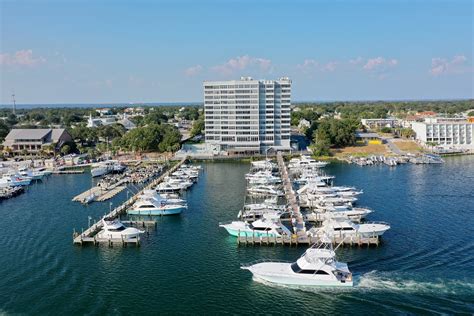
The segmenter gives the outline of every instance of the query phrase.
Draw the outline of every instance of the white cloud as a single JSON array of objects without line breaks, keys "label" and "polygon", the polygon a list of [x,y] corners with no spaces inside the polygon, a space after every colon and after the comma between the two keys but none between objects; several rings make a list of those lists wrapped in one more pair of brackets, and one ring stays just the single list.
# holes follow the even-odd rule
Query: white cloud
[{"label": "white cloud", "polygon": [[[380,57],[370,58],[366,60],[362,68],[373,76],[377,77],[378,79],[382,79],[386,78],[391,70],[399,64],[398,59],[388,59],[378,56]],[[360,59],[359,64],[364,63]]]},{"label": "white cloud", "polygon": [[228,61],[222,64],[212,67],[211,70],[215,72],[219,73],[223,75],[229,75],[233,74],[238,71],[247,70],[251,68],[256,68],[261,71],[266,72],[270,72],[272,69],[272,65],[271,60],[263,58],[257,57],[252,57],[248,55],[244,55],[229,59]]},{"label": "white cloud", "polygon": [[368,59],[364,66],[363,65],[363,69],[371,71],[374,70],[382,69],[386,69],[389,67],[393,67],[397,65],[399,60],[393,59],[388,60],[382,57],[375,57],[377,58]]},{"label": "white cloud", "polygon": [[185,70],[185,75],[189,77],[195,76],[199,74],[203,69],[204,68],[200,65],[195,65],[190,67]]},{"label": "white cloud", "polygon": [[330,61],[332,62],[329,62],[322,66],[322,70],[325,71],[331,72],[335,71],[336,67],[339,63],[335,61]]},{"label": "white cloud", "polygon": [[5,53],[0,54],[0,65],[13,66],[11,65],[28,66],[33,66],[47,62],[45,58],[40,56],[35,58],[31,49],[26,50],[22,50],[18,51],[13,54]]},{"label": "white cloud", "polygon": [[335,71],[336,67],[336,66],[340,63],[336,61],[332,61],[325,64],[321,64],[317,61],[313,59],[307,59],[301,64],[299,64],[295,67],[304,73],[310,73],[316,71],[322,71],[331,72]]},{"label": "white cloud", "polygon": [[353,65],[358,65],[362,64],[364,60],[363,58],[359,56],[360,57],[358,57],[354,59],[349,60],[349,63]]},{"label": "white cloud", "polygon": [[467,64],[468,60],[464,55],[456,55],[450,60],[443,58],[432,58],[430,74],[434,76],[437,76],[445,74],[456,74],[463,73],[467,72],[471,70]]}]

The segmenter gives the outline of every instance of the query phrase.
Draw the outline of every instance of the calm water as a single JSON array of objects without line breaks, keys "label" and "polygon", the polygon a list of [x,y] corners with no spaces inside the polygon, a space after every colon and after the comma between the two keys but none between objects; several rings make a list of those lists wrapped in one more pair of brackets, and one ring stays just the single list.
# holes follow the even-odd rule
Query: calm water
[{"label": "calm water", "polygon": [[[26,194],[0,204],[0,314],[144,314],[171,313],[202,314],[206,312],[239,314],[262,313],[268,314],[365,313],[474,313],[474,157],[449,158],[444,165],[411,165],[396,167],[362,167],[340,164],[327,167],[328,173],[335,175],[337,184],[354,185],[365,190],[359,204],[376,209],[369,219],[391,222],[392,229],[384,235],[384,244],[377,248],[345,248],[337,251],[341,259],[347,262],[356,276],[357,286],[346,290],[306,290],[269,286],[253,281],[249,272],[239,269],[240,264],[263,258],[295,260],[305,248],[271,247],[237,247],[235,240],[218,227],[218,222],[232,220],[243,203],[245,184],[243,175],[249,168],[248,164],[228,163],[206,163],[198,183],[187,194],[189,209],[180,216],[159,219],[156,230],[138,247],[78,247],[72,245],[72,229],[87,226],[88,215],[97,218],[109,209],[108,202],[84,207],[70,201],[72,197],[90,186],[90,175],[75,175],[53,176],[43,183],[31,186]],[[115,205],[127,197],[124,192],[113,200]]]}]

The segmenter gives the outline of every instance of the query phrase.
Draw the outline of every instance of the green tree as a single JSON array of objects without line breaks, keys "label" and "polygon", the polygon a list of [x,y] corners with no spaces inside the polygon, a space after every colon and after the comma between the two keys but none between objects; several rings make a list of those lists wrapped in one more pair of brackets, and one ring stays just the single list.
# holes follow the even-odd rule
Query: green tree
[{"label": "green tree", "polygon": [[69,145],[65,145],[63,146],[62,146],[60,150],[61,154],[66,155],[70,153],[71,151],[71,147]]},{"label": "green tree", "polygon": [[205,127],[204,118],[202,117],[201,116],[198,120],[194,121],[191,131],[190,136],[193,137],[202,134],[203,131]]}]

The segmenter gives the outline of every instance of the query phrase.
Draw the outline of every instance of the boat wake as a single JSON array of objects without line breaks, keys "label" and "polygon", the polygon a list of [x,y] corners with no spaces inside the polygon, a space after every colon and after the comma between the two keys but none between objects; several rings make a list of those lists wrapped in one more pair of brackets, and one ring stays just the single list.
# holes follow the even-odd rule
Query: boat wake
[{"label": "boat wake", "polygon": [[368,291],[395,292],[427,294],[469,295],[474,293],[474,280],[444,280],[440,278],[433,278],[431,282],[425,280],[416,280],[412,278],[405,277],[399,273],[383,272],[374,270],[361,275],[354,275],[354,287],[314,287],[294,285],[286,285],[273,283],[253,276],[254,281],[271,287],[293,289],[308,292],[339,292]]},{"label": "boat wake", "polygon": [[430,281],[426,281],[426,277],[422,280],[416,280],[399,272],[382,272],[374,270],[355,278],[356,283],[355,288],[357,288],[372,291],[389,291],[396,292],[419,293],[450,294],[456,295],[474,293],[474,284],[473,280],[448,280],[434,277]]}]

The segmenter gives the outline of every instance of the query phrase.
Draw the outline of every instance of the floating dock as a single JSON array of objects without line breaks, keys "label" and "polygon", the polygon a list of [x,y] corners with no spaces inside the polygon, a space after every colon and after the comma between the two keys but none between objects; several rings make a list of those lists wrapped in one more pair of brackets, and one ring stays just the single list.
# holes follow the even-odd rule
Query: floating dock
[{"label": "floating dock", "polygon": [[96,199],[93,200],[101,202],[109,199],[113,197],[120,192],[126,189],[125,181],[121,180],[116,183],[106,188],[101,188],[103,187],[96,186],[74,197],[71,201],[81,202],[83,201],[93,193]]},{"label": "floating dock", "polygon": [[[132,240],[122,239],[100,238],[95,237],[102,228],[102,221],[100,221],[95,223],[87,229],[81,233],[73,232],[73,243],[79,245],[92,244],[96,245],[102,243],[109,244],[110,247],[114,244],[118,244],[125,245],[130,243],[138,245],[140,244],[140,238]],[[103,217],[110,218],[119,218],[121,214],[125,214],[127,209],[137,200],[144,190],[150,189],[162,182],[164,178],[178,169],[181,165],[187,161],[187,158],[183,158],[180,162],[162,174],[156,179],[150,183],[129,199],[106,215]],[[140,225],[140,222],[144,227],[154,221],[125,221],[121,222],[131,225]]]}]

